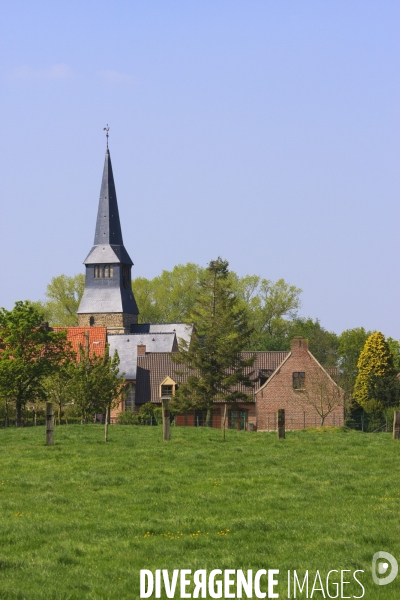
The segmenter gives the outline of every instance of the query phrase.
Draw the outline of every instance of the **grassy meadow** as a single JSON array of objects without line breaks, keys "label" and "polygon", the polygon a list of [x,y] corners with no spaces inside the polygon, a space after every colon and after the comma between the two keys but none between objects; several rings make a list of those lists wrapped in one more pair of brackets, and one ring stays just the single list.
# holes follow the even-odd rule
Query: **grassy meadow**
[{"label": "grassy meadow", "polygon": [[[400,598],[400,576],[389,586],[374,586],[371,575],[372,554],[383,549],[400,559],[400,473],[399,466],[400,444],[393,441],[389,434],[363,434],[359,432],[336,430],[313,430],[288,433],[286,440],[277,440],[275,434],[228,431],[225,443],[219,430],[200,428],[172,428],[171,442],[163,442],[161,427],[111,426],[109,443],[103,442],[103,427],[94,425],[56,427],[54,447],[45,447],[45,427],[0,430],[0,599],[127,599],[139,597],[139,569],[175,569],[281,569],[279,597],[286,598],[286,570],[327,572],[332,569],[364,569],[360,578],[366,589],[365,598],[378,599]],[[361,595],[358,585],[350,594]],[[315,592],[314,598],[323,598],[322,592]]]}]

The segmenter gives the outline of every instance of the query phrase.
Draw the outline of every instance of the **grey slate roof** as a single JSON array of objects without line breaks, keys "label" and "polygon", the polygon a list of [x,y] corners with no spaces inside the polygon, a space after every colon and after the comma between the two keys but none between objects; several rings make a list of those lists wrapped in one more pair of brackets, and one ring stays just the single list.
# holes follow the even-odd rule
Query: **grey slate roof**
[{"label": "grey slate roof", "polygon": [[[135,314],[139,313],[137,305],[130,284],[126,285],[127,277],[127,267],[129,275],[133,263],[123,244],[114,180],[109,149],[107,148],[102,179],[95,234],[94,245],[85,260],[86,271],[85,290],[78,309],[78,314],[118,313]],[[95,277],[95,264],[102,265],[113,264],[113,278]]]},{"label": "grey slate roof", "polygon": [[85,260],[83,264],[92,264],[106,262],[115,263],[120,262],[131,265],[133,264],[125,248],[124,248],[121,228],[115,186],[109,149],[107,147],[103,172],[100,194],[96,226],[94,241],[94,246]]},{"label": "grey slate roof", "polygon": [[110,349],[110,355],[113,355],[116,349],[120,359],[120,373],[125,373],[125,379],[136,379],[137,371],[137,346],[142,344],[146,346],[146,353],[169,353],[177,349],[176,334],[172,333],[156,334],[134,334],[112,335],[108,335],[108,342]]},{"label": "grey slate roof", "polygon": [[139,324],[131,325],[131,333],[165,333],[172,332],[176,333],[178,344],[181,339],[185,340],[189,345],[191,338],[193,330],[193,325],[189,324],[181,323],[163,323],[159,324]]},{"label": "grey slate roof", "polygon": [[109,285],[108,287],[92,286],[86,285],[78,310],[78,314],[101,313],[125,313],[138,314],[136,302],[132,293],[130,290],[121,289],[119,285],[112,287]]}]

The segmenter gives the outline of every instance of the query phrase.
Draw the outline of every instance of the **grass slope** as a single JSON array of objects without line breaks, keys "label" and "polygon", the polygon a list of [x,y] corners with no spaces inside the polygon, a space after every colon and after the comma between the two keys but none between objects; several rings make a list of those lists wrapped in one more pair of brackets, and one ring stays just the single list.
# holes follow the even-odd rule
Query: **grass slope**
[{"label": "grass slope", "polygon": [[[54,447],[44,447],[45,428],[0,430],[0,599],[123,599],[139,597],[139,569],[244,569],[279,568],[283,574],[289,569],[305,570],[364,569],[365,598],[390,599],[400,597],[400,585],[398,580],[387,586],[373,586],[371,575],[371,558],[376,551],[385,550],[400,558],[399,513],[400,500],[399,459],[400,446],[387,434],[374,435],[340,431],[308,431],[288,434],[286,440],[277,441],[275,434],[250,433],[229,431],[224,444],[220,431],[190,428],[174,428],[170,443],[161,442],[161,427],[111,426],[109,443],[105,444],[101,426],[71,426],[56,427]],[[280,598],[286,598],[286,585],[279,586]],[[323,598],[321,592],[316,592],[313,598]],[[354,593],[360,595],[360,587],[354,587]]]}]

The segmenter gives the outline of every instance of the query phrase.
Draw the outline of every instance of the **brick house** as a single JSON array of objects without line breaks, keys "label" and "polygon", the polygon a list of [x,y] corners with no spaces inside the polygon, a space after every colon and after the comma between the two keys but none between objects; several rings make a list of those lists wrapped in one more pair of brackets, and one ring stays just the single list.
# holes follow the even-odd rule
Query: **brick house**
[{"label": "brick house", "polygon": [[[250,402],[228,403],[226,407],[227,416],[225,427],[241,429],[275,430],[277,425],[276,420],[276,412],[280,407],[286,410],[286,429],[299,429],[322,424],[320,414],[325,415],[325,425],[333,425],[340,426],[344,424],[344,393],[327,372],[309,351],[307,339],[297,337],[292,340],[290,352],[243,352],[243,357],[255,356],[254,365],[247,370],[255,380],[255,389],[239,388],[252,397]],[[160,352],[138,354],[135,386],[136,390],[136,411],[143,403],[150,402],[161,406],[161,396],[173,396],[177,387],[184,382],[189,372],[187,368],[173,362],[170,353]],[[179,426],[200,426],[205,424],[206,411],[189,411],[175,416],[175,424]],[[216,402],[212,411],[212,427],[223,427],[224,403]],[[177,370],[183,373],[178,375]]]},{"label": "brick house", "polygon": [[283,408],[286,412],[286,428],[291,429],[300,429],[310,426],[316,426],[321,424],[322,418],[325,414],[324,425],[342,426],[344,422],[344,392],[315,358],[308,349],[308,340],[296,336],[291,343],[291,351],[264,384],[255,391],[255,398],[257,417],[257,430],[262,431],[276,428],[276,411]]}]

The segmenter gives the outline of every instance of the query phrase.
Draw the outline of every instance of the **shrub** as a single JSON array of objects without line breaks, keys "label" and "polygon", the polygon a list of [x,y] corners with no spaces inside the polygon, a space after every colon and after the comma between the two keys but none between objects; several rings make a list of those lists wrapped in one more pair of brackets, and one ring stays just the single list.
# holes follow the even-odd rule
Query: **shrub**
[{"label": "shrub", "polygon": [[117,422],[117,424],[122,425],[136,425],[140,424],[140,419],[138,415],[130,411],[126,411],[119,414]]}]

